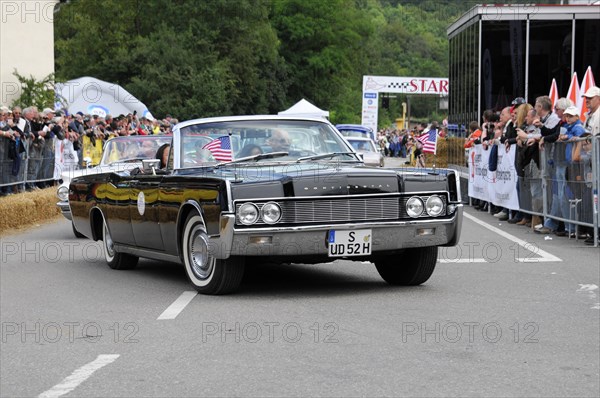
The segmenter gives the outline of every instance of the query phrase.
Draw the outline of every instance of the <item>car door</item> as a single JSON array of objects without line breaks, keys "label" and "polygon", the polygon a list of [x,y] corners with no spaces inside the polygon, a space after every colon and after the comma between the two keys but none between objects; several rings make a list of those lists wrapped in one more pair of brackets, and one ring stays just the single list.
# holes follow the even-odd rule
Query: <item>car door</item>
[{"label": "car door", "polygon": [[164,245],[161,234],[159,222],[160,203],[159,198],[159,190],[161,181],[164,176],[160,175],[145,174],[139,173],[130,182],[130,212],[131,224],[136,244],[138,247],[147,248],[155,250],[164,250]]},{"label": "car door", "polygon": [[96,193],[97,197],[102,204],[103,210],[112,238],[115,243],[130,245],[135,245],[135,241],[132,228],[130,214],[130,204],[131,176],[124,173],[109,173],[106,181]]}]

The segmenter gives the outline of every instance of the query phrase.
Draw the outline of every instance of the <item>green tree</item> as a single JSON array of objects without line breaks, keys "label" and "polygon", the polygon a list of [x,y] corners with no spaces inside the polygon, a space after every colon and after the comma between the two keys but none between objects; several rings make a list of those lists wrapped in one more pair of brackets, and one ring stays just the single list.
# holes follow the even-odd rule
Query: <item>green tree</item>
[{"label": "green tree", "polygon": [[[121,85],[145,103],[157,117],[169,112],[181,119],[202,116],[263,113],[275,113],[304,98],[330,111],[332,122],[361,122],[362,75],[416,76],[447,77],[448,63],[448,45],[445,28],[476,3],[453,0],[179,0],[74,0],[61,5],[55,19],[56,75],[62,80],[91,76]],[[435,97],[414,98],[413,116],[424,118],[436,111]],[[398,117],[400,98],[385,115],[390,120]]]},{"label": "green tree", "polygon": [[360,56],[373,30],[369,19],[363,18],[362,14],[353,1],[340,0],[317,1],[313,0],[275,0],[274,5],[273,21],[281,42],[280,52],[287,64],[290,81],[287,96],[289,106],[303,97],[321,107],[332,109],[337,106],[339,114],[348,114],[346,98],[349,94],[353,99],[360,101],[360,95],[352,95],[360,90],[362,83],[362,73],[368,61]]},{"label": "green tree", "polygon": [[54,82],[54,75],[50,74],[42,79],[38,80],[32,75],[28,77],[21,75],[15,70],[13,74],[17,79],[21,86],[21,95],[12,102],[12,106],[18,106],[22,108],[31,106],[35,106],[40,110],[47,107],[54,108],[55,99]]},{"label": "green tree", "polygon": [[216,0],[208,2],[158,0],[151,2],[136,0],[81,0],[62,5],[56,19],[57,38],[56,43],[57,74],[65,80],[85,76],[90,76],[120,84],[145,103],[158,117],[171,112],[181,119],[202,116],[230,114],[263,113],[281,108],[285,100],[285,69],[283,60],[278,53],[278,40],[269,20],[270,2],[247,0]]}]

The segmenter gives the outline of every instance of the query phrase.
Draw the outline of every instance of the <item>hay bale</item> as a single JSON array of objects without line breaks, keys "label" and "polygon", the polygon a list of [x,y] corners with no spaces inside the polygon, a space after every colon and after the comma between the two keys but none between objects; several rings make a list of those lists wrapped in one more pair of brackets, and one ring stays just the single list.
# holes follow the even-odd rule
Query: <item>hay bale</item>
[{"label": "hay bale", "polygon": [[56,196],[56,187],[52,187],[41,190],[22,193],[0,198],[0,235],[5,235],[13,231],[59,218],[61,213],[56,204],[58,200]]},{"label": "hay bale", "polygon": [[426,154],[426,167],[433,167],[434,163],[436,168],[446,168],[450,164],[457,164],[461,165],[465,163],[464,146],[464,138],[450,137],[448,138],[439,138],[437,144],[436,155],[430,154]]}]

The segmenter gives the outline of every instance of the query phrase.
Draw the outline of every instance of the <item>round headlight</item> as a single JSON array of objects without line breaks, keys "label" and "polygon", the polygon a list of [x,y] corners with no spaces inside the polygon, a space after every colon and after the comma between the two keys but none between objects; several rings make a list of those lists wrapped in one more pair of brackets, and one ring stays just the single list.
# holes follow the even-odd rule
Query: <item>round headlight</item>
[{"label": "round headlight", "polygon": [[406,208],[407,214],[411,217],[416,218],[420,216],[422,214],[424,206],[422,201],[420,198],[416,197],[410,197],[406,203]]},{"label": "round headlight", "polygon": [[432,195],[434,196],[429,197],[426,202],[426,210],[429,215],[435,217],[439,216],[442,213],[444,206],[443,200],[438,196],[436,195]]},{"label": "round headlight", "polygon": [[62,201],[66,201],[68,200],[69,188],[66,186],[60,186],[57,191],[57,197]]},{"label": "round headlight", "polygon": [[250,225],[255,223],[258,219],[259,212],[257,206],[252,203],[246,203],[241,205],[238,212],[238,218],[241,223],[245,225]]},{"label": "round headlight", "polygon": [[264,222],[270,224],[275,224],[280,220],[281,216],[281,208],[277,203],[273,202],[268,202],[262,206],[261,211],[261,216]]}]

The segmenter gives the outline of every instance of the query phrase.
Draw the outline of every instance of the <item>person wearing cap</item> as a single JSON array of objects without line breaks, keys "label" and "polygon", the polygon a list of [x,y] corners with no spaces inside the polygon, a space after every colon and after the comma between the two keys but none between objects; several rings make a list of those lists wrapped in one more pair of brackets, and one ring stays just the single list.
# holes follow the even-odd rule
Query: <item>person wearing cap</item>
[{"label": "person wearing cap", "polygon": [[[568,106],[562,113],[566,124],[559,135],[554,147],[554,164],[556,171],[554,184],[556,182],[556,195],[553,191],[550,215],[569,219],[570,215],[569,209],[572,192],[570,188],[567,184],[567,168],[572,162],[572,143],[569,141],[574,141],[586,132],[579,118],[579,110],[574,106]],[[570,223],[565,223],[565,231],[559,230],[559,222],[552,218],[548,218],[544,223],[544,227],[535,231],[544,234],[553,231],[559,236],[568,236],[575,237],[575,225]]]},{"label": "person wearing cap", "polygon": [[44,118],[51,119],[54,117],[55,113],[55,111],[49,108],[44,108],[42,112],[42,115]]},{"label": "person wearing cap", "polygon": [[585,97],[586,105],[588,109],[586,120],[584,127],[590,134],[597,137],[600,133],[600,87],[594,86],[587,90],[582,96]]}]

